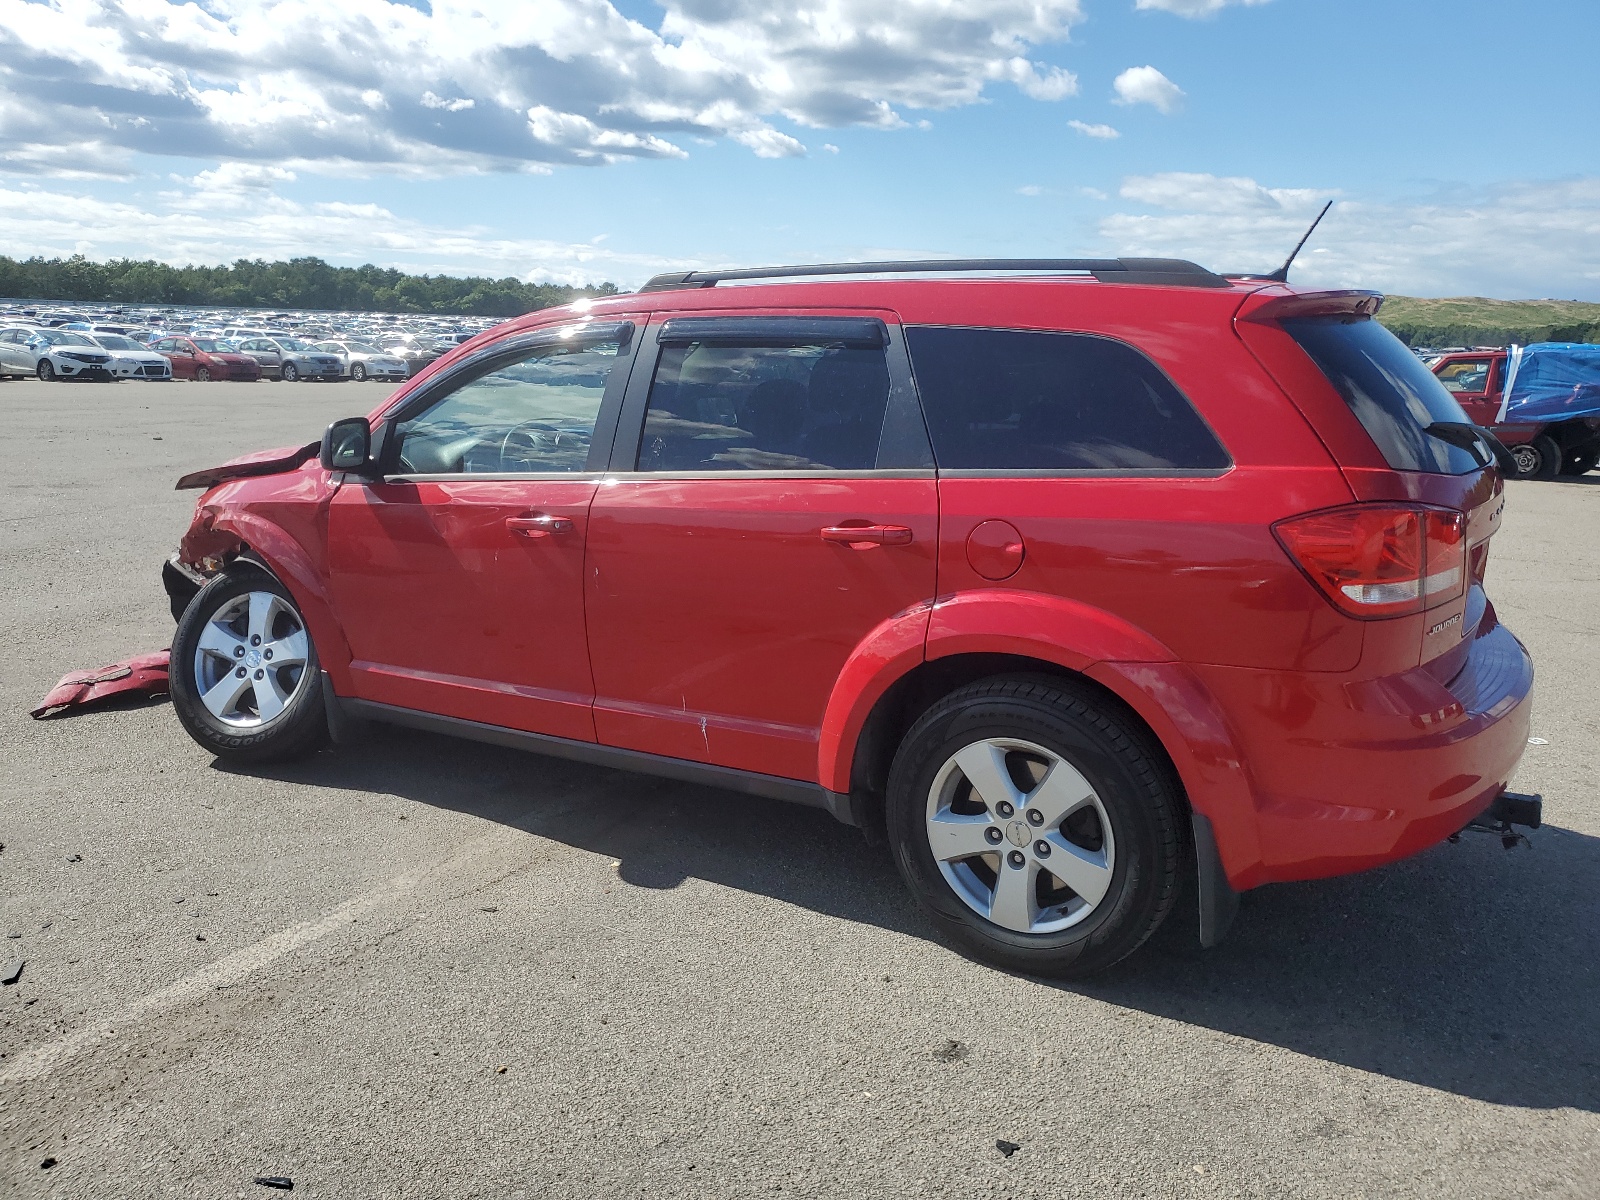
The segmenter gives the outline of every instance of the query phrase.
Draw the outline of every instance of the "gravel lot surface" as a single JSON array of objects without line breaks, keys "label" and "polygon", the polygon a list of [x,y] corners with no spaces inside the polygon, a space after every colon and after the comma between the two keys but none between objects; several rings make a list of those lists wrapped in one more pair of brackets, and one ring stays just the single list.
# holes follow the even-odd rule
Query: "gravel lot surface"
[{"label": "gravel lot surface", "polygon": [[1489,567],[1490,595],[1539,665],[1535,735],[1515,784],[1545,794],[1548,826],[1515,853],[1482,836],[1358,877],[1250,892],[1227,944],[1201,953],[1184,911],[1134,960],[1088,983],[1061,986],[995,973],[936,944],[886,859],[821,812],[394,730],[295,766],[245,773],[223,769],[186,738],[165,702],[35,724],[25,712],[63,673],[167,645],[172,628],[158,574],[196,499],[171,489],[176,475],[250,450],[311,440],[328,421],[375,405],[383,385],[0,383],[9,450],[0,489],[0,963],[26,962],[20,982],[0,989],[0,1194],[85,1197],[268,1196],[254,1176],[291,1176],[297,1197],[774,1196],[1483,1197],[1600,1195],[1600,704],[1600,474],[1575,483],[1515,483]]}]

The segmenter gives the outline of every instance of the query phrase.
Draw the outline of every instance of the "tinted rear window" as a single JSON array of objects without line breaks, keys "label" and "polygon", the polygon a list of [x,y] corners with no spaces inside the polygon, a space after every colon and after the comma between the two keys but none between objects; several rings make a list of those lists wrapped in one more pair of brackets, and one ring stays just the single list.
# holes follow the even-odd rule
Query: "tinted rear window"
[{"label": "tinted rear window", "polygon": [[1373,319],[1335,316],[1287,320],[1281,323],[1319,367],[1362,424],[1392,469],[1443,474],[1466,474],[1485,464],[1478,455],[1423,432],[1433,422],[1467,422],[1471,420],[1443,385],[1393,334]]},{"label": "tinted rear window", "polygon": [[1220,470],[1229,466],[1229,456],[1187,400],[1153,363],[1129,345],[1094,335],[948,327],[907,327],[906,338],[938,465],[945,470]]}]

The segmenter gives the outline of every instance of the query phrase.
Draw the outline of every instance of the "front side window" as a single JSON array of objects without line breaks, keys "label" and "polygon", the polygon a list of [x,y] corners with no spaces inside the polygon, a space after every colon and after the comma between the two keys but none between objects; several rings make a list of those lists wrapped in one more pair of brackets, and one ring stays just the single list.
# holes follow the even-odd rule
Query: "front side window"
[{"label": "front side window", "polygon": [[1489,359],[1457,361],[1449,364],[1438,370],[1437,377],[1448,391],[1458,394],[1484,393],[1487,389],[1491,361]]},{"label": "front side window", "polygon": [[793,345],[743,345],[709,341],[663,347],[652,385],[637,462],[639,471],[828,471],[869,470],[874,467],[891,384],[883,347],[831,344]]},{"label": "front side window", "polygon": [[1155,365],[1128,344],[1088,334],[929,326],[906,328],[907,345],[940,470],[1118,471],[1137,470],[1223,470],[1230,458],[1190,403]]},{"label": "front side window", "polygon": [[416,416],[398,423],[398,469],[409,474],[585,472],[590,446],[607,382],[620,357],[623,342],[609,341],[536,347],[520,358],[473,377]]}]

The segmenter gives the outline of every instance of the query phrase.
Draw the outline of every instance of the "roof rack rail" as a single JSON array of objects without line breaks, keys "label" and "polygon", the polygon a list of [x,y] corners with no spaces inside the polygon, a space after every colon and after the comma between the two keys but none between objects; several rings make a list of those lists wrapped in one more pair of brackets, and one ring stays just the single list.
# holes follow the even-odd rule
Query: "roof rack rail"
[{"label": "roof rack rail", "polygon": [[642,292],[714,287],[720,282],[842,275],[993,272],[1079,273],[1089,275],[1102,282],[1216,288],[1232,287],[1229,280],[1187,260],[1156,258],[1121,258],[1113,259],[939,259],[799,265],[719,270],[659,273],[638,290]]}]

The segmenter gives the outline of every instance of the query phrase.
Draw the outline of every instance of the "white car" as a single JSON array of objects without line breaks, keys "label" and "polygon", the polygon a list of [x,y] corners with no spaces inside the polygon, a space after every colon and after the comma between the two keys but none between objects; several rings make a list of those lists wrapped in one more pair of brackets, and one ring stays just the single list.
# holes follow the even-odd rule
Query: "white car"
[{"label": "white car", "polygon": [[109,367],[111,355],[84,333],[53,328],[49,329],[14,327],[0,331],[0,369],[9,374],[31,374],[42,380],[83,379],[110,381],[113,377]]},{"label": "white car", "polygon": [[316,343],[317,350],[338,355],[343,363],[344,375],[357,382],[368,379],[401,381],[408,377],[409,369],[405,358],[386,352],[371,344],[356,340],[338,339]]},{"label": "white car", "polygon": [[99,333],[91,335],[93,340],[111,354],[110,369],[113,376],[120,379],[133,378],[171,381],[171,364],[168,358],[131,338],[119,334]]}]

